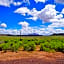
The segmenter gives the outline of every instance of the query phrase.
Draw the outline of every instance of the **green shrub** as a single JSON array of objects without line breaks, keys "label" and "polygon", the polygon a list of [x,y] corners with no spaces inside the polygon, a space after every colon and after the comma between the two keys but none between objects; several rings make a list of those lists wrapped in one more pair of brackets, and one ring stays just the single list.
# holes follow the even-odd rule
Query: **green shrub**
[{"label": "green shrub", "polygon": [[36,47],[35,43],[31,42],[30,42],[26,44],[25,43],[23,47],[25,51],[34,51]]},{"label": "green shrub", "polygon": [[49,48],[43,47],[43,51],[50,52],[51,49]]},{"label": "green shrub", "polygon": [[25,38],[22,42],[24,43],[22,44],[27,44],[29,41],[26,39]]},{"label": "green shrub", "polygon": [[40,51],[43,51],[44,44],[42,42],[40,45]]},{"label": "green shrub", "polygon": [[31,48],[28,44],[24,44],[23,48],[24,48],[25,51],[30,51],[31,49]]},{"label": "green shrub", "polygon": [[5,40],[4,43],[7,43],[11,40]]},{"label": "green shrub", "polygon": [[17,52],[19,48],[19,44],[13,44],[11,47],[11,51],[13,52]]},{"label": "green shrub", "polygon": [[20,41],[24,40],[22,39],[18,40]]},{"label": "green shrub", "polygon": [[24,44],[20,41],[17,43],[19,43],[19,47],[20,47]]},{"label": "green shrub", "polygon": [[0,45],[0,49],[1,47],[4,52],[5,52],[9,49],[9,45],[7,43],[3,43]]},{"label": "green shrub", "polygon": [[40,45],[40,42],[39,41],[35,41],[36,46],[37,45]]},{"label": "green shrub", "polygon": [[36,40],[38,41],[34,41],[36,45],[40,45],[40,43],[45,43],[47,41],[41,40]]},{"label": "green shrub", "polygon": [[22,46],[22,42],[21,41],[17,41],[17,43],[14,42],[16,41],[11,40],[13,41],[7,41],[9,42],[0,44],[0,49],[4,51],[5,52],[8,50],[10,50],[14,52],[17,52],[20,46]]},{"label": "green shrub", "polygon": [[43,40],[39,40],[40,43],[44,43],[46,41]]},{"label": "green shrub", "polygon": [[46,47],[48,46],[44,46],[46,45],[42,43],[40,45],[40,51],[52,52],[55,52],[55,50],[50,48],[48,47],[50,46]]},{"label": "green shrub", "polygon": [[11,51],[13,52],[17,52],[20,47],[22,46],[22,42],[20,41],[16,43],[12,43],[13,45],[11,47]]},{"label": "green shrub", "polygon": [[50,48],[45,47],[44,44],[41,43],[40,46],[40,51],[44,51],[49,52],[50,50]]}]

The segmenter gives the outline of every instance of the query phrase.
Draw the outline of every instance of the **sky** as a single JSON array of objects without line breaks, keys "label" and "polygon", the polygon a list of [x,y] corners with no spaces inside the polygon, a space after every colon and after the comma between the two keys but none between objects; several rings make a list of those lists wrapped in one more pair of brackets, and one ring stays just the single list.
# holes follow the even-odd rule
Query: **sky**
[{"label": "sky", "polygon": [[64,33],[64,0],[0,0],[0,34],[9,34],[16,35],[20,35],[20,30],[22,35],[26,35],[35,33],[41,35],[50,35],[56,33]]}]

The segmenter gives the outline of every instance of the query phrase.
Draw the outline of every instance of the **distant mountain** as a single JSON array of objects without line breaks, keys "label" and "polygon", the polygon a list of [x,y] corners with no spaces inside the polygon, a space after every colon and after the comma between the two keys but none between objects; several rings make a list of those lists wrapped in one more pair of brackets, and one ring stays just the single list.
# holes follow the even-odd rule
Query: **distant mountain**
[{"label": "distant mountain", "polygon": [[[36,33],[31,33],[33,34],[23,35],[20,36],[48,36],[46,35],[40,35]],[[47,35],[50,36],[64,36],[64,33],[55,33],[51,35]],[[0,34],[0,36],[19,36],[21,35],[17,35],[5,34]]]},{"label": "distant mountain", "polygon": [[58,34],[55,33],[51,35],[56,36],[64,36],[64,33],[56,33]]},{"label": "distant mountain", "polygon": [[[40,36],[40,35],[36,33],[31,33],[33,34],[23,35],[20,36]],[[0,34],[0,36],[19,36],[21,35],[17,35],[7,34]]]},{"label": "distant mountain", "polygon": [[29,34],[27,35],[35,36],[39,36],[39,34],[35,33],[31,33],[33,34]]}]

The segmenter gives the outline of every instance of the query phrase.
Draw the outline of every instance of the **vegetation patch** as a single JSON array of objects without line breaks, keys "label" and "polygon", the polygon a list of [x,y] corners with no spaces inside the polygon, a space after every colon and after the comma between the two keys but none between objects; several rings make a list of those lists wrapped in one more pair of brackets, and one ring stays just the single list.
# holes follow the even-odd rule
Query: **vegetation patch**
[{"label": "vegetation patch", "polygon": [[59,52],[63,52],[64,54],[64,37],[60,36],[48,36],[44,37],[46,36],[36,37],[21,37],[21,39],[18,37],[9,37],[5,36],[7,37],[2,37],[1,36],[0,41],[3,41],[3,43],[0,43],[0,51],[8,52],[7,51],[9,50],[13,52],[17,52],[19,49],[20,48],[22,47],[24,51],[32,51],[36,50],[36,47],[39,46],[40,46],[40,51],[52,52],[56,52],[54,51]]}]

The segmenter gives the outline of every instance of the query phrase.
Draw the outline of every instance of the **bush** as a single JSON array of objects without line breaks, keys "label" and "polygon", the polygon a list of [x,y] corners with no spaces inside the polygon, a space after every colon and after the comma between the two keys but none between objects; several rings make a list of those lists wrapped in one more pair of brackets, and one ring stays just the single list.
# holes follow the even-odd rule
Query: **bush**
[{"label": "bush", "polygon": [[42,43],[40,45],[40,50],[43,51],[55,51],[60,52],[64,52],[64,46],[62,42],[57,40],[55,41]]},{"label": "bush", "polygon": [[19,48],[19,45],[17,44],[13,44],[15,45],[11,46],[11,51],[13,52],[17,52]]},{"label": "bush", "polygon": [[29,38],[25,39],[22,39],[20,42],[20,39],[15,39],[5,40],[3,44],[2,42],[0,45],[0,51],[4,50],[2,51],[7,52],[5,51],[10,50],[14,52],[17,52],[20,47],[23,46],[24,50],[28,51],[32,51],[35,50],[36,46],[36,45],[40,45],[40,49],[41,51],[45,51],[50,52],[48,51],[54,52],[55,51],[64,52],[64,40],[63,39],[53,38],[46,38],[45,41],[43,37],[43,39],[34,38],[30,39],[32,38],[28,39]]},{"label": "bush", "polygon": [[36,46],[37,45],[40,45],[40,42],[39,41],[35,41]]},{"label": "bush", "polygon": [[50,52],[50,48],[43,47],[43,51]]},{"label": "bush", "polygon": [[40,46],[40,51],[43,51],[44,44],[41,43]]},{"label": "bush", "polygon": [[26,44],[25,43],[23,47],[25,51],[34,51],[36,47],[35,43],[31,42],[30,42]]},{"label": "bush", "polygon": [[4,43],[7,43],[11,40],[5,40]]},{"label": "bush", "polygon": [[26,39],[25,38],[22,42],[24,43],[22,44],[27,44],[29,41]]},{"label": "bush", "polygon": [[20,47],[24,44],[20,41],[17,43],[19,43],[19,47]]},{"label": "bush", "polygon": [[30,51],[31,49],[31,48],[28,44],[24,44],[23,48],[24,48],[25,51]]},{"label": "bush", "polygon": [[38,40],[34,41],[36,45],[40,45],[40,43],[45,43],[45,41],[43,40]]},{"label": "bush", "polygon": [[50,48],[45,47],[44,44],[41,43],[40,46],[40,51],[44,51],[49,52],[50,50]]},{"label": "bush", "polygon": [[5,52],[8,50],[10,50],[14,52],[17,52],[20,46],[22,46],[22,42],[21,41],[17,41],[16,43],[15,39],[13,42],[13,40],[11,41],[6,42],[8,43],[4,43],[0,44],[0,50],[3,50]]},{"label": "bush", "polygon": [[1,47],[4,52],[5,52],[9,49],[9,45],[7,43],[3,43],[0,45],[0,49]]},{"label": "bush", "polygon": [[44,46],[46,45],[42,43],[40,45],[40,51],[52,52],[55,52],[55,50],[50,48],[48,47],[50,46],[46,47],[48,46]]},{"label": "bush", "polygon": [[22,46],[22,42],[20,41],[16,43],[13,43],[12,47],[11,45],[11,51],[13,52],[17,52],[20,47]]}]

